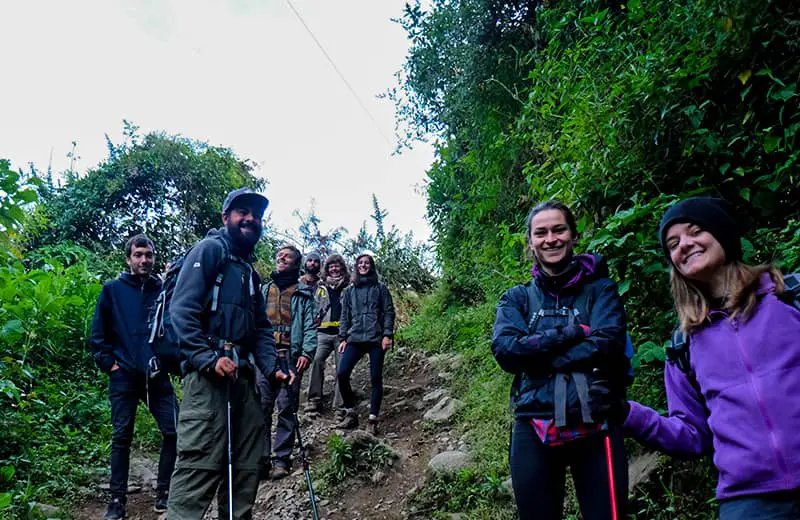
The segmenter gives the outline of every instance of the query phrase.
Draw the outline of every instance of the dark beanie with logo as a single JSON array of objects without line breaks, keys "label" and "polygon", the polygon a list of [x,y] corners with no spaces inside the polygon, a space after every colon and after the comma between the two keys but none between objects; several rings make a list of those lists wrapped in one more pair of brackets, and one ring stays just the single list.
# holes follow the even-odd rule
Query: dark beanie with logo
[{"label": "dark beanie with logo", "polygon": [[670,259],[670,253],[666,243],[667,233],[672,224],[683,223],[694,224],[707,231],[718,241],[725,252],[726,262],[740,260],[742,255],[741,242],[742,229],[732,205],[723,199],[705,196],[698,196],[685,199],[671,206],[665,213],[661,220],[659,228],[659,236],[660,242],[666,256]]}]

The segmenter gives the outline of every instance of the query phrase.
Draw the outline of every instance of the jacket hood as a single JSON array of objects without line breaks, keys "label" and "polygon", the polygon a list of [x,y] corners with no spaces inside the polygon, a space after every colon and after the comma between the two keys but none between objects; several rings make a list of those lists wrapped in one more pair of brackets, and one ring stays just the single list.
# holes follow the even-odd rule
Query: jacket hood
[{"label": "jacket hood", "polygon": [[590,253],[579,254],[574,256],[567,267],[564,272],[556,276],[551,276],[544,272],[538,264],[534,264],[531,270],[532,275],[535,280],[550,292],[561,292],[565,290],[585,284],[595,279],[608,277],[609,273],[607,262],[601,255]]}]

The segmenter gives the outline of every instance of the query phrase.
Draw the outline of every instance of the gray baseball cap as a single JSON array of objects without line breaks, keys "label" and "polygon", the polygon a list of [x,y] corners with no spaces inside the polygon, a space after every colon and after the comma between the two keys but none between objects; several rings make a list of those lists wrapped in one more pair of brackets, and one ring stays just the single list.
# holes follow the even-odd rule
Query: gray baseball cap
[{"label": "gray baseball cap", "polygon": [[246,187],[243,187],[232,191],[227,195],[223,203],[222,212],[227,213],[233,207],[245,206],[250,208],[256,213],[263,217],[263,215],[269,203],[267,198],[251,189]]}]

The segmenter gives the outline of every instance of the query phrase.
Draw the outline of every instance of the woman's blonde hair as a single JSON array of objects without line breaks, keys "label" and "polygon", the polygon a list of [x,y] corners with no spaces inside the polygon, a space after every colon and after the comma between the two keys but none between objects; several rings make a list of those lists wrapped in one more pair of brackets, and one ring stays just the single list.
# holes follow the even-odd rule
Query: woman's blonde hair
[{"label": "woman's blonde hair", "polygon": [[[783,278],[779,270],[770,264],[754,266],[744,264],[738,261],[734,261],[719,268],[725,270],[723,309],[730,313],[730,319],[739,318],[746,320],[750,317],[757,302],[757,291],[761,275],[768,272],[776,286],[775,294],[783,293],[784,287]],[[697,285],[680,274],[675,267],[671,266],[670,272],[671,284],[671,291],[681,328],[686,334],[706,323],[711,308],[708,295]]]}]

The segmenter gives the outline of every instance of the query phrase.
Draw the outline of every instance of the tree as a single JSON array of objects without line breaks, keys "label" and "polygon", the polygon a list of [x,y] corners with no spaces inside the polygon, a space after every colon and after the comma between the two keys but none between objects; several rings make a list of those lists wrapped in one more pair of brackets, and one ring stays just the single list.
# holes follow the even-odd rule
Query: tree
[{"label": "tree", "polygon": [[303,252],[317,251],[324,259],[336,250],[336,245],[340,243],[347,231],[344,227],[340,226],[324,232],[320,229],[321,220],[316,213],[315,201],[313,199],[308,213],[304,214],[297,209],[293,211],[293,215],[300,220],[300,224],[298,228],[300,235],[298,240],[295,240]]},{"label": "tree", "polygon": [[130,236],[144,231],[154,239],[162,258],[168,258],[182,251],[212,228],[219,226],[222,201],[230,190],[244,186],[262,190],[266,182],[252,175],[252,166],[248,161],[239,159],[230,149],[212,146],[186,138],[158,133],[151,133],[140,139],[135,133],[136,127],[126,122],[126,142],[116,147],[108,140],[109,156],[105,161],[81,177],[69,176],[63,188],[52,187],[52,194],[44,201],[49,222],[46,233],[41,233],[40,243],[56,243],[69,240],[99,252],[121,247]]}]

